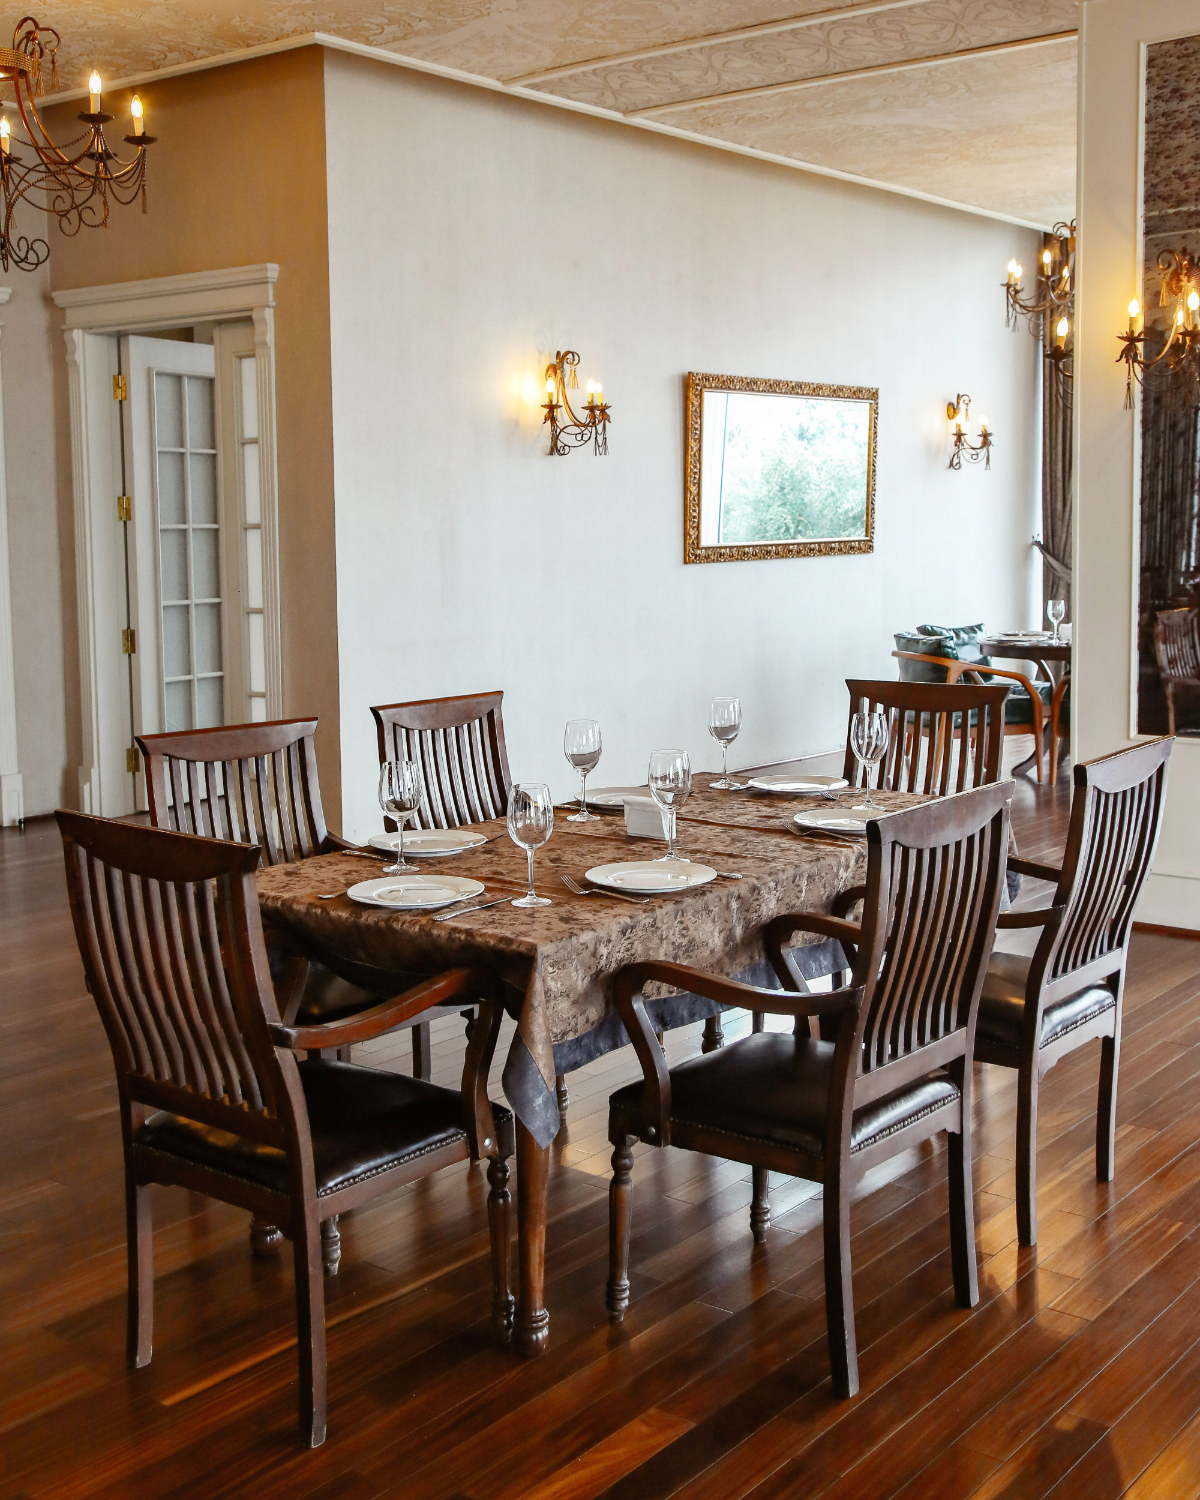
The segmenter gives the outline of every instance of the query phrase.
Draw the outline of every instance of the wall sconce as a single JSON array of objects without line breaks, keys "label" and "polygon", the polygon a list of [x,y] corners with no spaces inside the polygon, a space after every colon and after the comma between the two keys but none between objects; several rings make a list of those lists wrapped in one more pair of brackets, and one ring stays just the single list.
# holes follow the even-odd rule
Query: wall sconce
[{"label": "wall sconce", "polygon": [[949,462],[949,469],[956,471],[960,470],[964,456],[969,463],[977,463],[983,460],[986,469],[990,470],[990,455],[993,444],[993,435],[986,416],[980,417],[980,442],[972,445],[965,430],[969,422],[970,396],[961,392],[954,401],[947,403],[946,412],[948,420],[953,421],[955,425],[953,450]]},{"label": "wall sconce", "polygon": [[587,402],[578,416],[572,407],[567,392],[568,387],[577,388],[579,356],[576,351],[557,351],[554,362],[546,366],[545,375],[546,402],[543,407],[546,414],[543,422],[551,426],[551,455],[565,456],[574,448],[581,448],[591,443],[595,456],[607,455],[607,426],[610,419],[610,409],[603,397],[603,386],[591,379],[587,384]]},{"label": "wall sconce", "polygon": [[1161,274],[1160,305],[1173,307],[1169,331],[1161,327],[1149,329],[1155,341],[1163,341],[1158,353],[1147,359],[1147,330],[1144,325],[1139,332],[1138,321],[1142,310],[1136,297],[1129,302],[1127,330],[1117,336],[1122,346],[1117,360],[1126,364],[1127,376],[1125,409],[1133,409],[1133,383],[1144,383],[1147,373],[1163,366],[1164,381],[1172,396],[1191,406],[1200,405],[1200,264],[1183,248],[1178,251],[1167,249],[1160,252],[1156,262]]}]

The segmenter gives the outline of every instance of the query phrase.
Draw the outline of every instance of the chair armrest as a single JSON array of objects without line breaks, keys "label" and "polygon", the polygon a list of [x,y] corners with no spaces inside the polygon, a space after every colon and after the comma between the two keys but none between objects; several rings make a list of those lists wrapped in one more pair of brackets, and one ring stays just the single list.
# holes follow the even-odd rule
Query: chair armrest
[{"label": "chair armrest", "polygon": [[[807,913],[794,913],[777,916],[763,930],[768,939],[778,942],[780,946],[798,931],[810,932],[855,945],[862,941],[861,925],[841,917]],[[866,887],[857,887],[858,895],[854,899],[861,899]],[[853,892],[847,892],[843,895],[849,896]]]},{"label": "chair armrest", "polygon": [[857,903],[865,897],[866,891],[866,884],[860,884],[849,888],[838,895],[833,902],[833,913],[835,917],[844,919]]},{"label": "chair armrest", "polygon": [[1003,669],[992,666],[976,669],[985,673],[989,676],[1001,678],[1019,683],[1023,687],[1030,697],[1040,703],[1040,696],[1031,680],[1025,675],[1010,669]]},{"label": "chair armrest", "polygon": [[288,963],[287,970],[275,986],[277,1008],[285,1025],[291,1025],[297,1015],[310,972],[310,961],[303,957],[292,957]]},{"label": "chair armrest", "polygon": [[379,851],[355,844],[337,835],[327,832],[318,850],[322,854],[338,852],[365,853],[377,856]]},{"label": "chair armrest", "polygon": [[1019,856],[1010,856],[1007,863],[1009,869],[1021,875],[1057,884],[1061,877],[1061,870],[1049,865],[1040,862],[1029,860]]},{"label": "chair armrest", "polygon": [[273,1045],[290,1050],[317,1050],[347,1046],[374,1038],[408,1022],[429,1009],[467,996],[475,1004],[481,995],[489,995],[494,984],[493,978],[482,971],[465,969],[450,971],[427,980],[400,995],[340,1020],[300,1027],[270,1022],[268,1029]]},{"label": "chair armrest", "polygon": [[1057,926],[1062,918],[1065,908],[1061,906],[1054,907],[1002,912],[997,917],[997,929],[1014,929],[1041,926]]}]

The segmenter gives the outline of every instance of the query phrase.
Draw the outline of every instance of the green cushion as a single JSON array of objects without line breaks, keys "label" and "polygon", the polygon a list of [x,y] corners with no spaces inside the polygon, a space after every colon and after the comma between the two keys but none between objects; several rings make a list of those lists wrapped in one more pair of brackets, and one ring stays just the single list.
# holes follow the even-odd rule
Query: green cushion
[{"label": "green cushion", "polygon": [[[901,632],[894,635],[896,650],[932,656],[951,657],[955,655],[948,637],[937,637],[909,632]],[[925,662],[910,661],[900,658],[898,662],[900,680],[937,683],[944,684],[947,680],[947,669]]]},{"label": "green cushion", "polygon": [[945,642],[947,649],[938,653],[948,657],[986,666],[991,665],[990,659],[980,653],[979,644],[985,627],[981,624],[956,627],[943,627],[927,624],[917,626],[917,636],[936,637]]}]

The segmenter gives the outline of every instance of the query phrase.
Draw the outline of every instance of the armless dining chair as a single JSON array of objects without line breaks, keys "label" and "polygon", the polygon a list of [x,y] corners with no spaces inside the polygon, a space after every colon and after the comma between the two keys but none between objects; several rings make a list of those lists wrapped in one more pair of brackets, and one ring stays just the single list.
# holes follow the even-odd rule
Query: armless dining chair
[{"label": "armless dining chair", "polygon": [[[965,1308],[978,1302],[971,1180],[972,1053],[981,986],[994,939],[1006,861],[1011,783],[989,785],[872,820],[867,826],[867,877],[861,922],[803,913],[777,917],[764,931],[765,948],[785,992],[750,986],[671,962],[644,962],[619,970],[614,984],[618,1009],[642,1065],[643,1077],[610,1097],[609,1134],[613,1144],[607,1305],[611,1319],[622,1320],[629,1301],[633,1144],[671,1145],[749,1164],[752,1170],[751,1230],[762,1241],[769,1225],[768,1174],[771,1170],[823,1183],[826,1308],[834,1393],[848,1398],[859,1386],[853,1307],[849,1213],[852,1190],[870,1168],[942,1131],[949,1132],[950,1239],[956,1300]],[[801,1019],[820,1017],[824,1037],[814,1040],[802,1025],[790,1033],[759,1032],[668,1069],[639,996],[651,981],[726,1003]],[[825,994],[803,994],[787,946],[801,932],[837,938],[854,958],[850,983]]]},{"label": "armless dining chair", "polygon": [[1200,693],[1200,616],[1196,609],[1176,609],[1157,613],[1154,620],[1153,637],[1156,662],[1167,702],[1168,716],[1168,733],[1174,735],[1176,728],[1176,700],[1180,690]]},{"label": "armless dining chair", "polygon": [[[301,1442],[317,1447],[326,1430],[326,1360],[322,1263],[327,1227],[345,1212],[455,1162],[487,1157],[495,1326],[503,1338],[510,1334],[508,1159],[514,1148],[512,1113],[488,1102],[487,1078],[500,1021],[500,1001],[489,975],[467,969],[444,973],[351,1018],[308,1026],[287,1025],[277,1009],[254,883],[259,847],[59,812],[71,909],[88,986],[108,1037],[117,1076],[125,1169],[128,1252],[127,1355],[132,1367],[151,1362],[153,1293],[151,1183],[174,1184],[254,1212],[281,1226],[293,1242],[300,1383],[299,1418]],[[460,1092],[384,1071],[324,1060],[330,1050],[380,1035],[433,1004],[455,998],[480,1007]]]},{"label": "armless dining chair", "polygon": [[940,684],[847,679],[850,700],[844,775],[853,787],[863,783],[863,774],[851,750],[850,725],[859,710],[883,712],[889,722],[889,748],[872,773],[868,768],[865,782],[875,789],[942,795],[1000,781],[1004,730],[1004,704],[1010,690],[1006,685]]},{"label": "armless dining chair", "polygon": [[1061,868],[1018,858],[1009,862],[1020,874],[1053,883],[1055,888],[1049,906],[1001,914],[1000,929],[1041,928],[1034,954],[993,953],[984,982],[976,1042],[977,1059],[1018,1070],[1016,1193],[1019,1242],[1030,1247],[1037,1242],[1036,1170],[1037,1116],[1041,1080],[1061,1058],[1092,1040],[1101,1039],[1096,1136],[1097,1180],[1111,1181],[1115,1173],[1116,1104],[1127,949],[1135,907],[1153,860],[1162,819],[1172,738],[1166,737],[1076,767],[1069,830]]}]

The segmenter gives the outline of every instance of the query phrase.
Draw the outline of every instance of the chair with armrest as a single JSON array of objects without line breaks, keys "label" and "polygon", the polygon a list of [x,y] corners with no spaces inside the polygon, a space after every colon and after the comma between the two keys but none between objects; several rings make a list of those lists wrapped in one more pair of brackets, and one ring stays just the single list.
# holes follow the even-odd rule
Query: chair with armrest
[{"label": "chair with armrest", "polygon": [[1176,695],[1181,690],[1200,691],[1200,617],[1195,609],[1176,609],[1156,613],[1153,630],[1155,657],[1167,701],[1168,715],[1168,733],[1174,735],[1176,731]]},{"label": "chair with armrest", "polygon": [[1036,1138],[1040,1081],[1062,1057],[1095,1038],[1102,1038],[1096,1138],[1097,1180],[1110,1181],[1114,1177],[1117,1087],[1127,946],[1136,902],[1152,864],[1162,818],[1172,739],[1163,738],[1075,767],[1070,826],[1061,869],[1024,859],[1011,859],[1010,866],[1026,877],[1052,882],[1056,888],[1048,907],[1000,914],[1001,929],[1041,928],[1033,956],[994,952],[985,978],[976,1036],[976,1058],[1018,1070],[1016,1193],[1019,1241],[1026,1246],[1037,1243]]},{"label": "chair with armrest", "polygon": [[[514,1148],[512,1113],[490,1103],[485,1090],[502,1011],[493,980],[486,973],[457,969],[349,1018],[299,1027],[282,1021],[276,1004],[255,886],[259,847],[59,812],[71,909],[88,986],[108,1036],[117,1076],[125,1168],[128,1251],[127,1358],[139,1369],[151,1360],[153,1295],[151,1183],[175,1184],[248,1210],[280,1225],[293,1242],[300,1382],[299,1422],[302,1443],[317,1447],[326,1429],[326,1363],[322,1263],[336,1216],[452,1163],[487,1156],[493,1280],[493,1319],[502,1338],[510,1335],[514,1306],[509,1283],[508,1159]],[[323,1059],[330,1051],[383,1034],[431,1005],[455,999],[481,1008],[459,1092],[391,1073]]]},{"label": "chair with armrest", "polygon": [[[868,823],[868,870],[861,923],[804,913],[778,917],[763,932],[767,953],[785,992],[750,986],[668,962],[635,963],[616,974],[616,1003],[642,1065],[644,1078],[610,1097],[609,1136],[613,1144],[607,1305],[611,1319],[620,1320],[628,1307],[633,1144],[672,1145],[750,1164],[753,1173],[752,1232],[762,1241],[769,1223],[767,1180],[771,1170],[823,1183],[826,1303],[833,1390],[844,1398],[858,1390],[849,1226],[851,1190],[869,1168],[946,1129],[949,1133],[950,1228],[955,1297],[966,1308],[978,1302],[971,1185],[971,1059],[979,994],[992,945],[1005,872],[1011,783],[987,785]],[[792,1033],[755,1033],[668,1070],[640,994],[649,983],[661,983],[728,1004],[793,1017],[800,1023]],[[837,938],[854,958],[850,983],[827,994],[806,994],[792,967],[787,945],[800,932]],[[821,1019],[823,1039],[810,1038],[804,1020]]]}]

